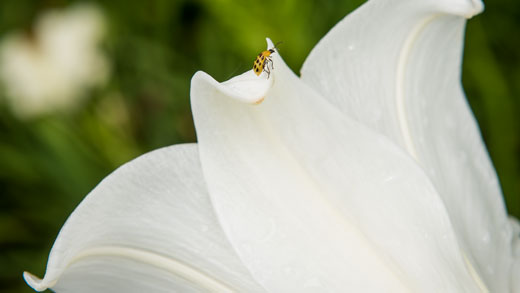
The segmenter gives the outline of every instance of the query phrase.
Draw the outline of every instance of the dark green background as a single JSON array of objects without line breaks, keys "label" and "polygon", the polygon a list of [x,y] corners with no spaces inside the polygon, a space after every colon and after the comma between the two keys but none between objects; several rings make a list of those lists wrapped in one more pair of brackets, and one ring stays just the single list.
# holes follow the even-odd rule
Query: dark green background
[{"label": "dark green background", "polygon": [[[48,252],[61,226],[77,204],[100,180],[120,165],[143,153],[164,146],[196,140],[189,105],[189,86],[192,75],[199,69],[222,81],[250,69],[255,55],[266,47],[265,37],[269,36],[274,41],[283,41],[281,51],[285,60],[296,73],[311,49],[330,28],[362,2],[358,0],[346,1],[238,1],[211,0],[189,1],[169,1],[163,0],[141,1],[114,0],[99,2],[107,15],[109,30],[104,47],[112,60],[113,72],[108,86],[89,92],[90,97],[78,109],[22,121],[12,114],[6,105],[0,101],[0,292],[31,292],[21,278],[24,269],[43,277]],[[520,2],[511,0],[497,0],[487,3],[486,11],[468,22],[464,62],[463,83],[501,181],[509,211],[512,215],[520,216],[520,150],[519,146],[520,112]],[[47,8],[67,6],[71,1],[2,0],[0,4],[0,36],[14,29],[31,27],[34,17]]]}]

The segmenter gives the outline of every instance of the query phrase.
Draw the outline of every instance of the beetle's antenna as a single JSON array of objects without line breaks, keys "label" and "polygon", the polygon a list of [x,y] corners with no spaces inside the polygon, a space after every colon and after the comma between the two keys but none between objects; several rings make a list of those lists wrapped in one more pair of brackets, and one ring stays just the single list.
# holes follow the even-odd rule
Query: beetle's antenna
[{"label": "beetle's antenna", "polygon": [[277,46],[279,46],[277,45],[284,43],[281,41],[279,42],[277,42],[274,46],[274,50],[275,48],[277,52],[279,50]]}]

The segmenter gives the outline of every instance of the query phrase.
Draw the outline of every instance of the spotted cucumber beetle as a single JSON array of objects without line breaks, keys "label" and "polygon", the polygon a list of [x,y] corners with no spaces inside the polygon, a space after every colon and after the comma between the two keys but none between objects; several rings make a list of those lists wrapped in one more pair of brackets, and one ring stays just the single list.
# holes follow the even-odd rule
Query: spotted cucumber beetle
[{"label": "spotted cucumber beetle", "polygon": [[276,46],[282,42],[279,42],[272,48],[261,52],[256,58],[253,65],[253,69],[254,73],[258,76],[264,71],[268,74],[268,78],[269,78],[271,69],[274,69],[271,55],[277,51],[278,50]]}]

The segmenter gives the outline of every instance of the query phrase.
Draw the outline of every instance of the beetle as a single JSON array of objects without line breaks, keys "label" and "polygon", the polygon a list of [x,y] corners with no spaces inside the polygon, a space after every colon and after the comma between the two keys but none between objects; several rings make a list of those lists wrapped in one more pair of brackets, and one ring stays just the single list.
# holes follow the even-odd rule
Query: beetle
[{"label": "beetle", "polygon": [[[270,72],[273,68],[274,69],[271,55],[277,51],[277,48],[275,44],[274,48],[269,49],[261,52],[256,58],[253,65],[253,69],[254,73],[258,76],[264,71],[268,74],[268,78],[269,78]],[[277,43],[277,45],[279,44],[281,43]]]}]

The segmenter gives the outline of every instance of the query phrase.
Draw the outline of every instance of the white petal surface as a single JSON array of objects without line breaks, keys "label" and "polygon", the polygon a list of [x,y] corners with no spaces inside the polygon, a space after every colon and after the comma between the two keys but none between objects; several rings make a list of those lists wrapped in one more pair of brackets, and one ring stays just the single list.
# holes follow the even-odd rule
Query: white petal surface
[{"label": "white petal surface", "polygon": [[258,104],[263,101],[267,92],[271,88],[274,78],[267,78],[267,75],[264,71],[260,76],[256,76],[252,69],[242,74],[222,83],[217,86],[219,91],[226,93],[226,95],[239,101],[251,104]]},{"label": "white petal surface", "polygon": [[[317,46],[306,61],[302,71],[302,80],[321,93],[344,113],[390,138],[404,149],[420,163],[443,199],[467,257],[493,292],[505,292],[509,290],[511,259],[511,229],[508,222],[497,178],[479,133],[478,128],[465,99],[460,83],[460,71],[465,17],[469,17],[483,9],[480,1],[424,1],[370,1],[339,23]],[[366,19],[377,19],[368,23]]]},{"label": "white petal surface", "polygon": [[[483,143],[474,118],[469,109],[460,84],[460,62],[463,37],[463,19],[443,15],[428,25],[417,39],[410,56],[404,79],[404,100],[410,131],[418,161],[422,164],[442,196],[465,250],[469,252],[479,272],[490,287],[492,292],[506,292],[510,290],[511,242],[512,233],[506,213],[498,180]],[[444,52],[442,60],[431,59],[431,52]]]},{"label": "white petal surface", "polygon": [[63,226],[50,254],[45,278],[41,280],[25,272],[24,276],[29,285],[38,290],[50,287],[58,292],[216,292],[263,292],[262,287],[255,283],[230,247],[215,218],[202,176],[198,159],[197,146],[193,144],[169,147],[146,154],[120,168],[101,182],[78,207]]},{"label": "white petal surface", "polygon": [[276,292],[337,292],[470,291],[485,290],[478,277],[467,270],[443,204],[428,179],[414,161],[387,139],[350,119],[325,103],[319,95],[300,81],[285,65],[276,53],[273,58],[275,70],[273,85],[262,104],[255,107],[237,102],[220,89],[220,85],[209,76],[200,72],[193,77],[191,90],[192,105],[199,144],[202,167],[217,214],[225,231],[241,258],[259,283],[269,290]]},{"label": "white petal surface", "polygon": [[513,259],[514,257],[511,274],[511,292],[520,292],[520,222],[516,218],[510,217],[510,220],[513,233],[512,241],[511,245],[512,247]]},{"label": "white petal surface", "polygon": [[[367,2],[338,23],[315,47],[305,62],[302,69],[302,80],[319,92],[344,113],[383,134],[387,136],[400,145],[407,149],[409,139],[404,118],[401,104],[402,102],[403,69],[407,66],[408,58],[416,37],[422,33],[422,29],[431,22],[432,18],[443,13],[470,16],[481,11],[483,4],[479,1],[457,0],[373,0]],[[431,56],[444,56],[442,52],[428,51]],[[460,47],[460,42],[452,46],[456,48]]]}]

